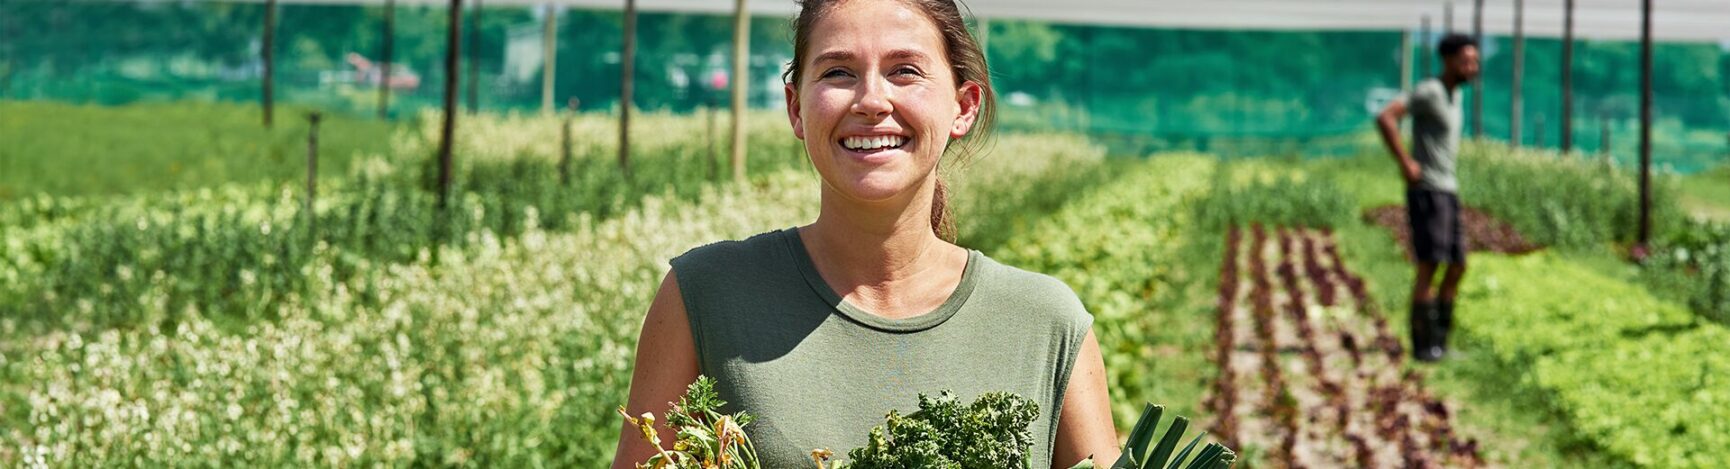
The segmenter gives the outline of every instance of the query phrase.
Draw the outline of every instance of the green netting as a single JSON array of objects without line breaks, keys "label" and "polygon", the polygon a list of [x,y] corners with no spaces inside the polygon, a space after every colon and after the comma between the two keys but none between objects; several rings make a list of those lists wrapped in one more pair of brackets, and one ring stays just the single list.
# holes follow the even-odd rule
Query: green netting
[{"label": "green netting", "polygon": [[[1694,172],[1716,163],[1730,161],[1730,55],[1718,44],[1659,44],[1654,45],[1653,73],[1654,89],[1652,144],[1655,164],[1686,172]],[[1604,129],[1609,128],[1610,154],[1623,163],[1636,163],[1638,156],[1640,88],[1640,51],[1638,42],[1580,41],[1574,48],[1574,77],[1573,144],[1577,150],[1601,156]],[[1525,46],[1525,74],[1522,89],[1523,114],[1520,144],[1559,149],[1561,136],[1561,41],[1554,39],[1527,39]],[[1510,136],[1513,45],[1512,38],[1500,37],[1486,41],[1483,111],[1485,135],[1506,140]]]},{"label": "green netting", "polygon": [[[1243,31],[1126,28],[987,19],[979,24],[1003,99],[1002,123],[1009,129],[1068,129],[1091,134],[1126,154],[1165,149],[1196,149],[1227,155],[1327,155],[1360,151],[1375,144],[1370,122],[1374,109],[1400,90],[1401,32]],[[262,3],[178,2],[71,2],[55,0],[7,0],[0,7],[0,98],[106,103],[191,99],[248,101],[259,99]],[[378,91],[349,63],[349,53],[377,62],[382,45],[383,5],[279,5],[276,50],[277,101],[369,114],[377,109]],[[1654,155],[1659,164],[1687,173],[1730,158],[1730,51],[1720,44],[1661,44],[1656,47]],[[712,86],[730,68],[731,18],[720,15],[645,13],[640,16],[634,106],[652,110],[686,111],[728,104],[727,93]],[[1639,44],[1627,41],[1582,41],[1576,46],[1574,148],[1596,156],[1606,127],[1614,157],[1625,164],[1637,157]],[[474,103],[484,110],[532,110],[541,107],[543,8],[489,5],[482,10],[478,37],[463,40],[479,76]],[[587,111],[617,108],[622,19],[619,11],[563,10],[557,28],[556,104],[575,97]],[[400,116],[441,103],[446,9],[425,5],[396,7],[394,62],[419,80],[393,94],[391,112]],[[1559,40],[1527,40],[1522,144],[1557,147],[1560,136]],[[791,54],[787,19],[760,16],[753,21],[751,104],[760,108],[781,106],[779,73]],[[1484,125],[1488,138],[1508,139],[1511,40],[1499,36],[1486,43]],[[1429,41],[1417,40],[1407,52],[1411,68],[1420,67]],[[465,106],[472,102],[465,82],[460,95]]]},{"label": "green netting", "polygon": [[[7,38],[0,50],[0,96],[12,99],[48,99],[115,104],[144,100],[206,99],[257,100],[260,94],[263,3],[147,2],[78,2],[22,0],[0,3],[0,37]],[[376,82],[359,77],[348,56],[352,52],[371,62],[381,61],[384,9],[381,5],[278,5],[275,74],[279,101],[302,102],[371,113],[377,106]],[[648,109],[689,110],[710,101],[726,103],[726,93],[708,90],[701,78],[730,66],[731,18],[718,16],[649,14],[640,16],[635,104]],[[512,6],[483,8],[478,39],[463,38],[464,45],[462,72],[466,74],[473,59],[479,78],[475,102],[483,109],[537,109],[541,102],[543,9]],[[572,10],[561,13],[555,89],[559,106],[576,97],[584,109],[607,109],[617,105],[622,22],[620,12]],[[442,103],[447,9],[419,5],[395,7],[394,77],[414,76],[419,84],[394,91],[390,108],[397,116]],[[763,18],[756,21],[753,73],[767,80],[789,55],[784,20]],[[756,88],[752,103],[765,107],[780,99],[780,91]],[[460,103],[471,104],[467,82],[459,91]],[[464,26],[474,30],[472,15]]]}]

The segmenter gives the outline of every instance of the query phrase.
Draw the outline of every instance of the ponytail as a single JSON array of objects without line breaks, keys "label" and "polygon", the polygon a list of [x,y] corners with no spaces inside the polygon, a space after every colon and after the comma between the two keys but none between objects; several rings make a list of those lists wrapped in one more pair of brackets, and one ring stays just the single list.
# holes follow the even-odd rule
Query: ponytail
[{"label": "ponytail", "polygon": [[952,243],[957,241],[957,229],[948,202],[948,193],[947,185],[940,175],[936,182],[936,186],[932,199],[931,224],[934,233],[942,240]]}]

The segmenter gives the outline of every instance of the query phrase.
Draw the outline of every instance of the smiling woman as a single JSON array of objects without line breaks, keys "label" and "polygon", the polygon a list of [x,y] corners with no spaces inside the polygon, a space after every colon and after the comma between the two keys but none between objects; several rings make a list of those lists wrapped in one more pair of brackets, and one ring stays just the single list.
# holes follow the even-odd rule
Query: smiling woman
[{"label": "smiling woman", "polygon": [[[955,2],[944,0],[903,1],[900,8],[839,18],[830,26],[850,29],[814,36],[809,32],[837,1],[804,3],[801,15],[795,20],[794,59],[784,74],[789,114],[796,135],[805,140],[803,114],[835,110],[818,106],[807,110],[800,98],[806,84],[819,87],[814,97],[825,102],[836,100],[850,112],[878,112],[891,96],[904,115],[926,118],[928,109],[907,109],[923,102],[956,105],[947,111],[954,116],[949,128],[924,129],[928,141],[941,136],[939,157],[948,156],[950,164],[959,166],[974,155],[987,140],[995,122],[996,100],[984,54],[965,26]],[[840,145],[868,162],[870,154],[900,149],[908,143],[917,143],[907,129],[883,129],[861,128],[841,135]],[[864,58],[860,54],[837,43],[884,48],[875,51],[886,61],[890,90],[858,86],[872,84],[872,80],[861,80],[853,68]],[[947,205],[947,185],[938,177],[933,191],[931,225],[941,239],[954,241],[954,223]],[[954,93],[958,99],[940,100],[922,99],[933,90],[937,93]],[[950,73],[930,73],[941,65],[947,65]],[[949,145],[951,139],[962,139],[952,152]],[[880,28],[885,23],[911,27]],[[817,71],[815,77],[806,76],[807,68]],[[806,57],[815,51],[816,57],[807,62]],[[926,47],[901,47],[923,43]]]},{"label": "smiling woman", "polygon": [[[888,409],[911,410],[921,394],[950,389],[967,400],[991,392],[1010,392],[1032,401],[1043,413],[1031,423],[1033,467],[1068,467],[1090,455],[1111,461],[1117,454],[1102,360],[1089,315],[1070,288],[1055,278],[1014,268],[957,245],[939,167],[972,157],[991,130],[995,101],[982,51],[966,28],[959,6],[952,0],[806,0],[794,25],[794,60],[784,77],[789,122],[822,182],[819,215],[811,224],[696,248],[676,258],[646,316],[637,351],[627,412],[661,414],[699,374],[717,377],[716,390],[731,403],[726,412],[744,411],[760,418],[747,430],[766,468],[808,465],[812,448],[857,448]],[[624,469],[658,451],[624,430],[613,467]]]}]

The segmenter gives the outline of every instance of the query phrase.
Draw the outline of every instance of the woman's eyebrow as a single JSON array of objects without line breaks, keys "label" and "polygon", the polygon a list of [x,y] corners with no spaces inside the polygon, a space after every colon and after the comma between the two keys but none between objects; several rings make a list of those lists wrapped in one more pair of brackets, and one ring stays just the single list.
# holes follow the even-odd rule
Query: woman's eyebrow
[{"label": "woman's eyebrow", "polygon": [[895,49],[885,55],[891,60],[910,60],[918,62],[929,61],[929,55],[921,51],[913,49]]},{"label": "woman's eyebrow", "polygon": [[[845,62],[855,60],[858,56],[851,51],[841,50],[834,50],[821,53],[813,59],[813,65],[829,62]],[[889,60],[909,60],[917,62],[929,61],[930,55],[915,49],[895,49],[886,53],[885,57]]]},{"label": "woman's eyebrow", "polygon": [[813,59],[813,65],[828,62],[844,62],[852,60],[857,56],[850,51],[840,50],[835,50],[822,53]]}]

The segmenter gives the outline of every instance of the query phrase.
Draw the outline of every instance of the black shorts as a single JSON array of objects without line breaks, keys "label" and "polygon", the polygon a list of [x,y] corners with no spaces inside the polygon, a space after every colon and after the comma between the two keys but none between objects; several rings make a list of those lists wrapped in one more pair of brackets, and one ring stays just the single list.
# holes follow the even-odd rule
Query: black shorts
[{"label": "black shorts", "polygon": [[1464,264],[1467,246],[1460,220],[1460,201],[1455,193],[1416,188],[1409,188],[1406,193],[1407,213],[1412,235],[1411,239],[1414,257],[1417,261],[1440,264]]}]

